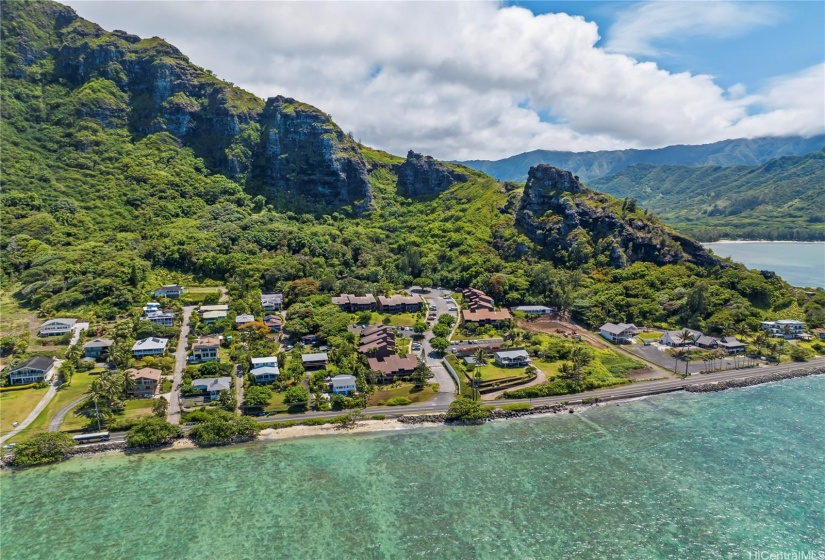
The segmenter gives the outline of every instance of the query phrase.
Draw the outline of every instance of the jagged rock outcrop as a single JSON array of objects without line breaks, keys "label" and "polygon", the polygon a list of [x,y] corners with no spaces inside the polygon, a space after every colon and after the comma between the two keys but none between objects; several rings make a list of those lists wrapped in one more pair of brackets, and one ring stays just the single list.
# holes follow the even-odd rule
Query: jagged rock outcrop
[{"label": "jagged rock outcrop", "polygon": [[412,197],[434,195],[444,191],[457,182],[466,182],[468,177],[431,157],[422,155],[410,150],[404,163],[393,166],[397,176],[397,191],[404,196]]},{"label": "jagged rock outcrop", "polygon": [[321,201],[333,206],[354,205],[356,210],[363,211],[370,207],[373,197],[367,174],[367,166],[354,141],[343,133],[341,129],[325,114],[314,107],[298,102],[293,99],[279,96],[268,100],[260,119],[261,128],[260,141],[253,172],[254,179],[264,186],[268,194],[275,196],[298,196],[308,200]]},{"label": "jagged rock outcrop", "polygon": [[626,212],[615,207],[620,202],[585,188],[571,172],[543,164],[530,169],[527,183],[515,214],[516,224],[527,237],[546,250],[551,258],[579,259],[581,263],[589,257],[605,256],[613,267],[624,267],[635,261],[651,262],[660,265],[689,261],[705,267],[720,263],[697,243],[668,229],[660,223],[631,209]]}]

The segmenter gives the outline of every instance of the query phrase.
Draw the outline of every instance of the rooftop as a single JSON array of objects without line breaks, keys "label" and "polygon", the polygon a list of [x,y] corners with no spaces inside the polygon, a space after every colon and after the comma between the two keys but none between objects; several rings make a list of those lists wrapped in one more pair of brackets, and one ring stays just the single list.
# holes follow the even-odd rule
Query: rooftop
[{"label": "rooftop", "polygon": [[162,371],[158,369],[145,367],[147,368],[141,368],[140,370],[132,368],[125,370],[133,379],[151,379],[156,381],[160,381]]},{"label": "rooftop", "polygon": [[323,352],[321,353],[316,353],[302,354],[302,362],[309,362],[324,361],[328,360],[328,354]]},{"label": "rooftop", "polygon": [[192,385],[194,386],[210,392],[215,391],[229,390],[231,386],[231,377],[219,377],[217,378],[206,378],[196,379],[192,381]]},{"label": "rooftop", "polygon": [[29,359],[20,364],[12,370],[12,372],[27,368],[45,371],[47,371],[54,365],[55,361],[53,358],[38,356]]}]

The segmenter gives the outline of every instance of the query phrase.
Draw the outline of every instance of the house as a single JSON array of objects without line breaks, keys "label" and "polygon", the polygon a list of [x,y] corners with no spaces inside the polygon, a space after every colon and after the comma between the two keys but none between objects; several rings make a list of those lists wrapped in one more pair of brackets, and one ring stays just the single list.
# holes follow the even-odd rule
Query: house
[{"label": "house", "polygon": [[814,334],[821,340],[825,341],[825,329],[823,328],[816,328],[818,329],[813,329]]},{"label": "house", "polygon": [[276,333],[280,333],[282,329],[283,323],[283,319],[278,315],[266,315],[264,318],[264,322],[265,326],[269,328],[270,332]]},{"label": "house", "polygon": [[268,357],[255,357],[251,358],[251,366],[253,370],[264,367],[278,367],[278,358],[275,356],[270,356]]},{"label": "house", "polygon": [[229,308],[228,304],[211,304],[209,305],[201,305],[198,310],[199,314],[203,315],[204,313],[217,311],[220,312],[228,313]]},{"label": "house", "polygon": [[281,311],[283,304],[283,294],[269,293],[262,293],[260,299],[262,308],[266,311]]},{"label": "house", "polygon": [[139,340],[133,345],[132,350],[133,356],[137,358],[144,356],[154,355],[158,355],[162,354],[166,351],[166,347],[169,339],[165,338],[150,337]]},{"label": "house", "polygon": [[159,302],[149,302],[143,308],[144,314],[141,318],[141,320],[147,320],[153,323],[168,327],[174,326],[175,314],[171,312],[161,310]]},{"label": "house", "polygon": [[174,284],[160,287],[161,288],[156,289],[154,293],[155,297],[178,298],[182,296],[187,287]]},{"label": "house", "polygon": [[337,375],[331,379],[332,394],[348,394],[354,392],[356,389],[356,380],[355,376],[349,375]]},{"label": "house", "polygon": [[236,316],[235,321],[236,326],[238,326],[253,322],[255,321],[255,317],[250,314],[240,314]]},{"label": "house", "polygon": [[342,310],[350,312],[371,311],[376,311],[376,300],[373,294],[366,294],[363,296],[356,296],[353,294],[340,294],[342,295],[332,297],[332,303],[340,307]]},{"label": "house", "polygon": [[39,336],[61,336],[71,332],[77,322],[77,319],[61,318],[48,320],[42,324],[39,332]]},{"label": "house", "polygon": [[135,380],[135,386],[126,392],[131,396],[138,397],[149,398],[155,394],[160,383],[162,373],[161,370],[149,367],[138,369],[131,368],[125,371],[131,378]]},{"label": "house", "polygon": [[718,339],[718,346],[725,350],[728,354],[736,354],[741,353],[745,351],[745,344],[734,337],[723,337],[720,339]]},{"label": "house", "polygon": [[362,330],[359,343],[358,353],[369,355],[377,357],[387,356],[395,353],[395,333],[388,327],[382,326]]},{"label": "house", "polygon": [[476,310],[467,309],[462,311],[462,322],[467,323],[474,322],[481,326],[488,325],[492,325],[496,327],[500,327],[507,321],[512,320],[512,315],[506,310],[501,310],[497,311],[481,307]]},{"label": "house", "polygon": [[206,378],[196,379],[192,381],[192,386],[203,394],[209,396],[211,400],[217,399],[221,392],[222,391],[229,391],[231,388],[231,377],[220,377],[216,378]]},{"label": "house", "polygon": [[220,344],[220,336],[203,336],[198,338],[192,346],[192,357],[193,361],[204,362],[218,360]]},{"label": "house", "polygon": [[208,324],[214,324],[216,321],[225,319],[228,313],[229,307],[227,304],[215,304],[213,305],[200,305],[198,312],[202,321]]},{"label": "house", "polygon": [[702,335],[695,340],[694,343],[697,347],[705,349],[716,349],[719,345],[719,340],[715,338],[706,335]]},{"label": "house", "polygon": [[328,364],[328,355],[322,352],[318,353],[302,354],[302,362],[305,369],[325,368]]},{"label": "house", "polygon": [[467,288],[462,290],[463,302],[466,304],[467,308],[473,311],[484,309],[493,310],[495,306],[494,301],[490,296],[486,295],[483,291],[472,288]]},{"label": "house", "polygon": [[771,321],[764,321],[760,323],[760,327],[764,330],[768,331],[773,337],[781,337],[789,339],[799,338],[802,333],[803,335],[805,328],[805,323],[797,320],[783,319],[785,320]]},{"label": "house", "polygon": [[530,362],[529,355],[526,350],[520,349],[515,349],[513,350],[501,350],[493,352],[494,359],[496,364],[502,367],[526,367]]},{"label": "house", "polygon": [[20,364],[9,373],[8,379],[9,385],[23,385],[51,380],[54,372],[56,362],[53,358],[41,357],[33,357]]},{"label": "house", "polygon": [[611,342],[618,344],[629,343],[634,336],[638,333],[638,328],[633,324],[629,324],[623,323],[615,324],[607,322],[600,327],[600,335]]},{"label": "house", "polygon": [[[667,331],[660,337],[659,342],[663,345],[671,347],[683,347],[692,345],[694,342],[702,337],[702,333],[698,331],[690,329],[683,329],[678,331]],[[691,337],[683,339],[682,336],[686,331]]]},{"label": "house", "polygon": [[394,314],[398,313],[417,312],[421,310],[423,305],[422,299],[418,296],[413,296],[394,295],[390,296],[378,296],[378,310],[382,313]]},{"label": "house", "polygon": [[267,365],[267,366],[258,367],[251,370],[251,374],[254,378],[256,383],[272,383],[278,379],[280,372],[278,367],[276,366]]},{"label": "house", "polygon": [[515,311],[521,312],[527,315],[546,315],[554,313],[556,311],[554,307],[538,306],[519,306],[514,308],[514,312]]},{"label": "house", "polygon": [[84,353],[84,357],[91,358],[99,358],[108,351],[109,347],[113,345],[113,340],[100,338],[87,342],[83,345]]},{"label": "house", "polygon": [[386,376],[396,377],[410,375],[419,365],[417,358],[412,353],[403,358],[395,354],[383,357],[368,357],[368,363],[371,370],[378,372]]}]

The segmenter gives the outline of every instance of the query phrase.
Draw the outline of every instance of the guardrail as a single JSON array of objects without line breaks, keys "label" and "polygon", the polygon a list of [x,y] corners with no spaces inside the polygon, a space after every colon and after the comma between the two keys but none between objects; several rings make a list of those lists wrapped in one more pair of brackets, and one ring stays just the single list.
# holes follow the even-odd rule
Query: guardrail
[{"label": "guardrail", "polygon": [[457,388],[457,394],[461,396],[461,384],[456,373],[452,367],[446,359],[442,359],[442,363],[447,371],[449,372],[455,383]]}]

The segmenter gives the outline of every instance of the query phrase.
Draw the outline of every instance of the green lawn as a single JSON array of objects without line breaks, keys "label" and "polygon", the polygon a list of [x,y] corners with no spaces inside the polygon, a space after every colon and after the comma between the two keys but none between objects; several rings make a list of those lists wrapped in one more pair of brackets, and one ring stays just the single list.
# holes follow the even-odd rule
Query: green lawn
[{"label": "green lawn", "polygon": [[532,364],[544,373],[549,378],[559,374],[559,369],[564,361],[560,361],[562,360],[552,362],[541,359],[534,359]]},{"label": "green lawn", "polygon": [[290,406],[284,403],[285,392],[277,392],[273,391],[273,395],[268,404],[263,408],[264,412],[271,412],[282,413],[288,412]]},{"label": "green lawn", "polygon": [[645,340],[653,340],[657,339],[661,337],[663,333],[658,331],[651,332],[644,332],[637,334],[638,338]]},{"label": "green lawn", "polygon": [[464,370],[459,364],[459,359],[449,353],[445,358],[446,360],[451,366],[456,373],[459,380],[460,388],[460,394],[465,395],[472,395],[472,389],[465,375],[463,374]]},{"label": "green lawn", "polygon": [[[151,416],[152,410],[153,399],[135,399],[126,401],[124,413],[116,416],[116,419],[130,419]],[[81,405],[78,405],[73,411],[67,414],[63,422],[60,427],[61,431],[79,430],[89,427],[96,427],[96,420],[82,415],[75,415],[75,413]]]},{"label": "green lawn", "polygon": [[162,393],[167,393],[171,391],[172,389],[173,383],[173,379],[171,378],[163,378],[163,379],[160,391]]},{"label": "green lawn", "polygon": [[11,334],[29,333],[29,323],[36,318],[36,314],[30,312],[20,307],[17,300],[12,295],[12,291],[0,291],[0,317],[2,317],[2,321],[0,321],[0,336]]},{"label": "green lawn", "polygon": [[[375,325],[379,325],[383,324],[383,318],[386,316],[390,317],[390,326],[413,326],[418,320],[422,320],[420,315],[414,313],[384,314],[373,312],[371,317],[370,324]],[[359,314],[353,314],[353,323],[357,318]]]},{"label": "green lawn", "polygon": [[0,435],[4,435],[13,429],[13,422],[22,422],[41,400],[48,390],[48,388],[36,389],[37,388],[24,389],[26,390],[10,391],[0,393]]},{"label": "green lawn", "polygon": [[435,397],[438,391],[430,385],[426,385],[421,388],[416,388],[413,383],[402,383],[396,386],[379,387],[379,390],[374,393],[369,397],[368,406],[383,406],[378,403],[384,403],[390,399],[397,397],[405,397],[410,399],[411,403],[416,403],[425,402]]},{"label": "green lawn", "polygon": [[[489,364],[481,367],[481,373],[482,381],[492,381],[506,378],[522,376],[525,375],[525,369],[520,367],[508,368],[500,367],[494,364]],[[473,367],[468,369],[469,375],[474,376],[475,374],[475,368]]]}]

